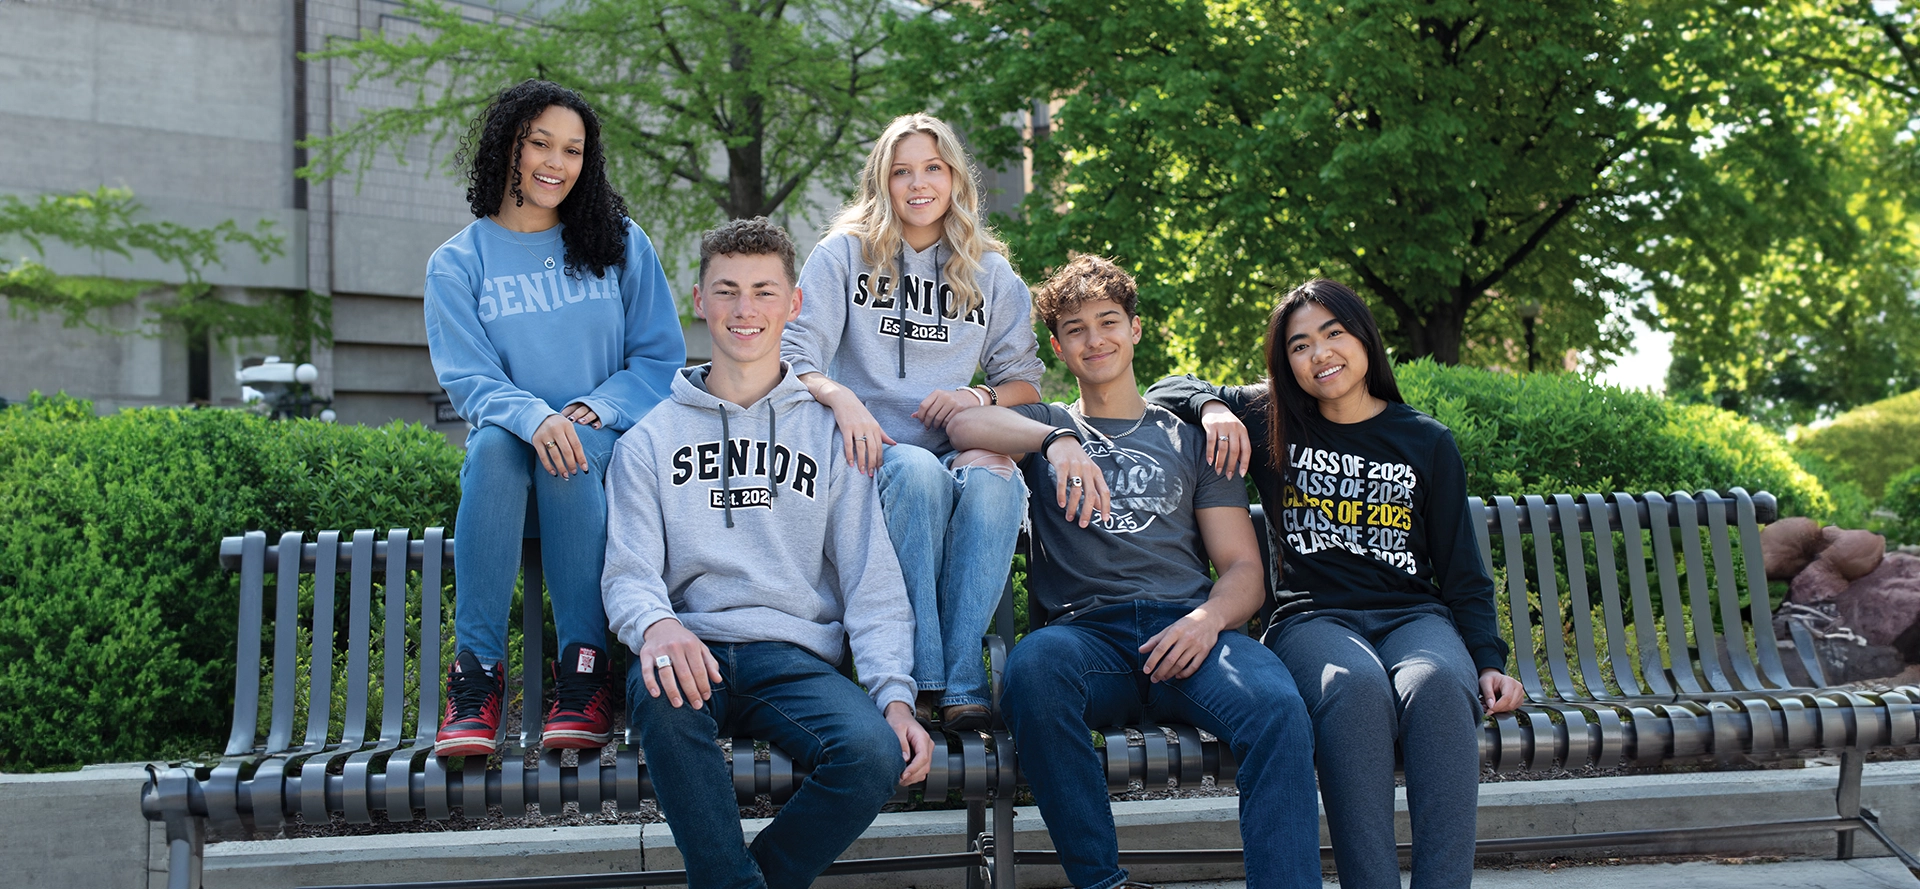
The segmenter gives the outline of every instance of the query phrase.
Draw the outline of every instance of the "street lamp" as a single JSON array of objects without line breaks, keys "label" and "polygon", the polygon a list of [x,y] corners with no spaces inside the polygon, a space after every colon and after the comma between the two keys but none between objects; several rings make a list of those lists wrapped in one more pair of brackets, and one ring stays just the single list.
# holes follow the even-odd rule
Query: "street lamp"
[{"label": "street lamp", "polygon": [[1517,309],[1523,324],[1526,348],[1527,372],[1531,374],[1535,371],[1536,355],[1536,339],[1535,326],[1542,310],[1542,305],[1536,301],[1522,303]]},{"label": "street lamp", "polygon": [[[278,356],[268,356],[262,363],[242,368],[236,372],[236,381],[242,386],[242,400],[248,403],[266,403],[273,417],[280,418],[310,416],[313,406],[330,404],[330,400],[314,399],[311,386],[318,378],[318,369],[310,363],[293,364],[282,362]],[[330,408],[321,412],[321,419],[331,423],[333,413]]]}]

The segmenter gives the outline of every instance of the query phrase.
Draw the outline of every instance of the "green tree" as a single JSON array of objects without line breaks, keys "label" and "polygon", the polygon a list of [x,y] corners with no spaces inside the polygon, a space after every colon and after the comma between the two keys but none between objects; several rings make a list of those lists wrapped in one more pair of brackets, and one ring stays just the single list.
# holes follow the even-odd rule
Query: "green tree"
[{"label": "green tree", "polygon": [[[60,316],[64,324],[111,334],[140,333],[156,337],[176,329],[192,339],[270,336],[280,340],[282,352],[304,361],[313,344],[331,342],[330,301],[312,292],[275,293],[260,301],[241,303],[218,298],[203,277],[203,269],[220,264],[224,245],[238,245],[251,249],[262,262],[280,254],[284,243],[264,219],[249,231],[230,220],[206,229],[145,219],[144,209],[129,190],[103,187],[90,192],[41,195],[31,201],[0,194],[0,238],[15,237],[30,247],[37,258],[0,259],[0,292],[12,314],[34,317],[50,312]],[[42,262],[49,240],[87,251],[132,259],[138,250],[179,270],[170,292],[149,302],[149,314],[135,329],[117,329],[99,319],[101,313],[169,285],[164,281],[57,273]]]},{"label": "green tree", "polygon": [[1920,303],[1914,269],[1920,268],[1919,161],[1913,134],[1920,113],[1920,58],[1914,13],[1899,4],[1798,2],[1757,6],[1752,14],[1771,38],[1755,65],[1765,78],[1794,87],[1776,92],[1762,120],[1788,128],[1805,163],[1783,168],[1774,152],[1717,151],[1723,162],[1717,184],[1768,208],[1782,181],[1797,181],[1827,195],[1790,213],[1763,213],[1765,224],[1743,227],[1755,237],[1743,242],[1719,236],[1712,211],[1699,215],[1707,224],[1688,227],[1680,213],[1649,252],[1668,273],[1654,283],[1659,325],[1675,333],[1675,359],[1667,387],[1678,398],[1719,404],[1781,428],[1837,413],[1920,385]]},{"label": "green tree", "polygon": [[[411,104],[375,110],[334,134],[312,140],[313,159],[302,175],[320,179],[363,168],[383,149],[402,157],[407,146],[423,136],[436,147],[461,135],[498,89],[529,76],[549,79],[580,91],[601,116],[611,179],[652,234],[669,242],[682,240],[721,219],[769,215],[804,193],[814,175],[849,182],[862,159],[859,145],[878,132],[888,84],[881,45],[898,7],[886,0],[772,0],[680,3],[663,0],[571,0],[535,17],[496,12],[483,20],[440,0],[403,0],[399,14],[420,24],[420,35],[370,31],[314,55],[354,63],[353,85],[384,78],[414,92]],[[448,169],[458,172],[458,153],[447,154]]]},{"label": "green tree", "polygon": [[[983,148],[1005,154],[1021,146],[1005,116],[1047,100],[1056,125],[1032,148],[1037,191],[1009,232],[1030,274],[1076,250],[1115,254],[1141,274],[1144,298],[1171,333],[1169,352],[1146,360],[1244,378],[1259,370],[1252,348],[1274,294],[1318,273],[1345,280],[1373,302],[1398,356],[1519,366],[1520,303],[1542,303],[1541,353],[1580,347],[1608,357],[1626,345],[1619,309],[1678,287],[1671,265],[1686,250],[1736,258],[1714,283],[1744,280],[1789,229],[1845,245],[1825,140],[1803,138],[1814,125],[1795,115],[1809,86],[1788,81],[1767,19],[1743,4],[1640,0],[1361,0],[1057,3],[993,0],[913,23],[913,82],[930,94],[949,90]],[[1711,277],[1693,274],[1680,283],[1699,290]]]}]

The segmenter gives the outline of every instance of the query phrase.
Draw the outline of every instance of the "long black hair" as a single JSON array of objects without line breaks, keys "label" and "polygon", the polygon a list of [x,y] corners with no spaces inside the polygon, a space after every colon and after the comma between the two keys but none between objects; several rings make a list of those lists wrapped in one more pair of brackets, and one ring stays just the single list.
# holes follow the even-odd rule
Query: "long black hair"
[{"label": "long black hair", "polygon": [[528,134],[532,120],[554,105],[577,112],[584,123],[586,138],[580,175],[558,209],[565,251],[566,273],[578,277],[583,270],[599,277],[609,268],[624,265],[627,207],[607,178],[600,124],[594,111],[577,92],[546,80],[529,79],[501,91],[471,124],[460,158],[470,163],[466,196],[476,219],[496,213],[509,196],[517,206],[524,206],[519,169],[522,142]]},{"label": "long black hair", "polygon": [[1319,416],[1318,402],[1302,389],[1292,371],[1285,349],[1287,327],[1293,314],[1311,303],[1323,307],[1339,321],[1349,335],[1359,338],[1367,351],[1368,367],[1365,382],[1369,394],[1384,401],[1404,403],[1375,319],[1364,301],[1348,287],[1324,277],[1300,285],[1283,298],[1270,316],[1266,344],[1269,391],[1267,402],[1269,449],[1272,468],[1286,478],[1289,462],[1286,446],[1291,441],[1308,444],[1309,418]]}]

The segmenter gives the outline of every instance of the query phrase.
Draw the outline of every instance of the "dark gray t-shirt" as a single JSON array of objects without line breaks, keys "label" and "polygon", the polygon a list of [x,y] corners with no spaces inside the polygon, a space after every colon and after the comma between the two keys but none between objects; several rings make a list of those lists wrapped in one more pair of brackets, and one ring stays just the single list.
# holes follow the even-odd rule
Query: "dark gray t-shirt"
[{"label": "dark gray t-shirt", "polygon": [[1020,463],[1029,488],[1033,532],[1028,584],[1038,626],[1069,618],[1092,608],[1146,599],[1198,608],[1210,595],[1211,583],[1195,510],[1214,507],[1248,507],[1243,482],[1219,476],[1204,461],[1204,431],[1181,421],[1166,409],[1151,405],[1136,430],[1134,421],[1079,417],[1058,403],[1021,405],[1012,409],[1041,423],[1079,430],[1089,454],[1104,473],[1112,496],[1112,515],[1085,528],[1067,521],[1053,494],[1057,485],[1052,465],[1039,453],[1028,454]]}]

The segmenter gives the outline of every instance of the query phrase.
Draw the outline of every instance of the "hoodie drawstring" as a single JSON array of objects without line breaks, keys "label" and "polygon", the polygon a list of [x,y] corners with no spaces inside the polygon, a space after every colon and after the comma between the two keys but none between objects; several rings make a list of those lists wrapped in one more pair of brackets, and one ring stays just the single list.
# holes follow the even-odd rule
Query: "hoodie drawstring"
[{"label": "hoodie drawstring", "polygon": [[[721,418],[722,434],[720,450],[720,459],[722,466],[723,511],[726,529],[735,527],[731,514],[731,487],[730,454],[731,440],[728,409],[723,403],[716,406]],[[772,461],[777,453],[777,440],[776,413],[773,399],[769,398],[767,402],[768,426],[767,466],[770,497],[777,498],[779,485],[772,479],[773,470]]]},{"label": "hoodie drawstring", "polygon": [[[897,258],[895,274],[897,281],[894,290],[899,328],[897,378],[906,379],[905,358],[908,331],[902,285],[907,275],[905,253],[906,245],[903,237]],[[935,287],[932,295],[933,311],[938,326],[942,331],[946,330],[943,301],[941,294],[944,287],[943,270],[939,254],[940,241],[933,246],[934,278]]]},{"label": "hoodie drawstring", "polygon": [[768,469],[770,496],[777,499],[779,486],[773,479],[773,471],[772,461],[777,451],[776,413],[773,399],[769,398],[767,402],[769,432],[768,433]]},{"label": "hoodie drawstring", "polygon": [[734,528],[734,523],[731,517],[730,475],[730,464],[729,455],[731,439],[728,421],[728,411],[724,403],[717,406],[721,417],[722,436],[719,456],[722,466],[723,512],[725,520],[725,528]]}]

